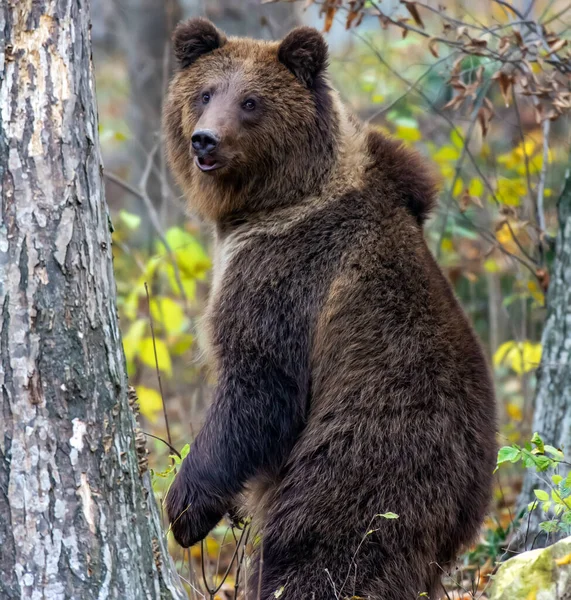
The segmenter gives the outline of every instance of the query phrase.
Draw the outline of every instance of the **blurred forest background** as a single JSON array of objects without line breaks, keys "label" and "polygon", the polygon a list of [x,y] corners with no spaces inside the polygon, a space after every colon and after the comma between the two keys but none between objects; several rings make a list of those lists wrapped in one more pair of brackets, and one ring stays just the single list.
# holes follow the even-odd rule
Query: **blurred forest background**
[{"label": "blurred forest background", "polygon": [[[229,34],[277,40],[296,24],[309,24],[325,31],[331,51],[330,76],[346,103],[362,118],[417,149],[433,161],[443,180],[439,207],[426,228],[427,239],[480,336],[494,370],[499,406],[499,446],[503,446],[497,477],[493,506],[479,542],[463,558],[460,570],[449,577],[449,597],[482,597],[497,561],[508,556],[522,507],[518,500],[526,468],[540,472],[535,498],[543,510],[541,534],[571,533],[562,448],[547,445],[534,433],[533,416],[548,288],[558,229],[557,201],[562,194],[570,164],[569,34],[571,10],[568,0],[401,2],[394,0],[260,3],[256,0],[92,0],[94,54],[107,199],[113,215],[115,264],[121,325],[130,380],[138,395],[157,496],[163,498],[177,462],[200,425],[212,386],[201,363],[195,327],[208,292],[210,253],[208,230],[185,211],[184,201],[166,169],[160,130],[161,103],[173,67],[169,37],[178,19],[204,14]],[[204,544],[183,553],[172,541],[171,549],[191,598],[233,598],[243,555],[235,556],[236,538],[243,534],[222,524]],[[570,416],[571,398],[561,397],[558,421]]]}]

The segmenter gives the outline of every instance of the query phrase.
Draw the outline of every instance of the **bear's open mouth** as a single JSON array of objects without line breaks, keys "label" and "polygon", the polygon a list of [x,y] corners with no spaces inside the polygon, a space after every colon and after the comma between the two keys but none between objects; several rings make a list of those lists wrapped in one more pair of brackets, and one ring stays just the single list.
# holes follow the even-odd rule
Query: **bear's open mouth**
[{"label": "bear's open mouth", "polygon": [[214,158],[210,156],[204,156],[202,157],[195,157],[195,162],[199,169],[203,171],[212,171],[224,166]]}]

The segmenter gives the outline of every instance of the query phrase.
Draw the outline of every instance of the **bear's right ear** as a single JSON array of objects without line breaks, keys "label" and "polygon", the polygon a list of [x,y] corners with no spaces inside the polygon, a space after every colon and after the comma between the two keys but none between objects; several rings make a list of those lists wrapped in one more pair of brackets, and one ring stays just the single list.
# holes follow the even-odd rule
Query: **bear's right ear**
[{"label": "bear's right ear", "polygon": [[224,33],[217,29],[213,23],[206,19],[198,17],[179,23],[174,32],[173,37],[173,46],[175,55],[181,67],[185,68],[191,65],[201,56],[221,47],[226,43],[227,39]]},{"label": "bear's right ear", "polygon": [[283,39],[278,50],[278,59],[283,64],[299,79],[308,87],[312,87],[318,75],[326,69],[328,60],[328,47],[322,35],[312,27],[303,26],[294,29]]}]

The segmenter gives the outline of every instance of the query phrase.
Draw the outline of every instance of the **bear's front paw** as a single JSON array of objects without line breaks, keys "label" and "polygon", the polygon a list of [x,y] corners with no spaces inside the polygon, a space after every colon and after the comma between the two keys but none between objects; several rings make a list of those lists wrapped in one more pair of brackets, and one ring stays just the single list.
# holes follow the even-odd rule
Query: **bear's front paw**
[{"label": "bear's front paw", "polygon": [[175,540],[184,548],[191,546],[205,538],[220,520],[226,511],[220,508],[215,501],[211,501],[202,494],[198,494],[185,480],[183,473],[179,473],[168,492],[165,502],[167,513]]}]

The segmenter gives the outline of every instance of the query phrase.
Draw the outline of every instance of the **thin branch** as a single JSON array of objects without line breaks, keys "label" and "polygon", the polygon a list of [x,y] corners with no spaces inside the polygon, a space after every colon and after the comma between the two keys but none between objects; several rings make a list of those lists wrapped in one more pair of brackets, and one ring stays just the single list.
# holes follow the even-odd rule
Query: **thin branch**
[{"label": "thin branch", "polygon": [[518,124],[518,128],[520,135],[525,164],[526,175],[528,196],[533,209],[535,209],[535,200],[533,194],[529,164],[529,157],[525,145],[525,138],[517,97],[514,86],[512,86],[512,99]]},{"label": "thin branch", "polygon": [[543,136],[543,160],[538,187],[536,204],[537,208],[537,219],[541,243],[546,229],[544,209],[544,202],[545,184],[547,171],[547,167],[549,155],[549,138],[551,121],[548,119],[544,119],[542,128]]},{"label": "thin branch", "polygon": [[142,433],[147,436],[155,439],[162,442],[180,459],[182,458],[182,457],[178,450],[167,441],[160,437],[150,433],[143,431]]},{"label": "thin branch", "polygon": [[146,280],[144,284],[147,297],[149,312],[149,319],[153,344],[156,372],[158,380],[159,389],[161,397],[165,424],[167,433],[168,444],[172,446],[172,441],[164,396],[163,391],[156,346],[153,318],[151,308],[151,302],[149,290]]},{"label": "thin branch", "polygon": [[[162,227],[157,213],[146,191],[137,188],[110,172],[105,172],[104,177],[110,181],[121,187],[126,191],[139,198],[143,201],[148,212],[149,218],[158,238],[164,246],[170,259],[177,284],[181,297],[187,306],[188,302],[182,282],[179,269],[172,249],[166,238],[165,233]],[[152,166],[152,159],[147,164],[144,175],[142,179],[146,185]],[[153,157],[154,152],[149,156]]]},{"label": "thin branch", "polygon": [[441,253],[442,241],[445,234],[448,222],[450,208],[454,200],[453,198],[454,188],[459,178],[462,168],[464,160],[467,154],[468,148],[478,117],[479,110],[483,102],[490,84],[489,79],[481,89],[479,95],[473,106],[473,115],[470,121],[470,124],[463,143],[461,154],[456,164],[455,169],[454,176],[450,186],[445,208],[445,212],[440,235],[437,251],[437,257],[440,258]]},{"label": "thin branch", "polygon": [[435,67],[447,61],[455,55],[457,51],[456,51],[430,65],[428,69],[412,83],[410,85],[407,90],[390,103],[382,107],[366,119],[365,123],[369,124],[375,119],[395,106],[398,102],[404,98],[412,91],[417,89],[417,87],[424,78],[428,76]]}]

